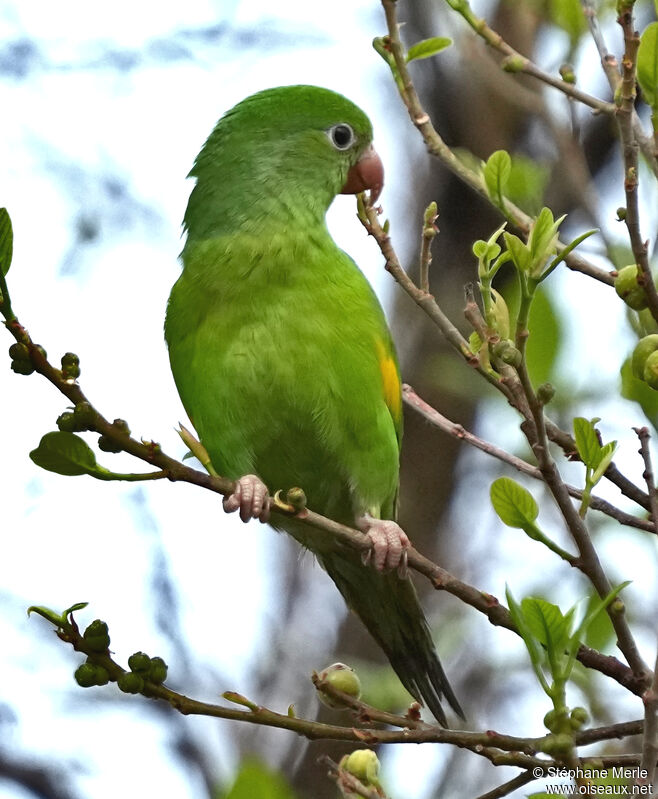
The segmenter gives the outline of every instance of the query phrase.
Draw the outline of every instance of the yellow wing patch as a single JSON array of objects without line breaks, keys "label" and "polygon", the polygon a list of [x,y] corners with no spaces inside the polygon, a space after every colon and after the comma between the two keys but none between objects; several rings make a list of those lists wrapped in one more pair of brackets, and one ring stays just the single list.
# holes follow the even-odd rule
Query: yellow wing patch
[{"label": "yellow wing patch", "polygon": [[400,377],[396,360],[380,339],[377,343],[377,352],[382,380],[384,397],[386,404],[389,409],[399,434],[399,429],[401,421],[401,386]]}]

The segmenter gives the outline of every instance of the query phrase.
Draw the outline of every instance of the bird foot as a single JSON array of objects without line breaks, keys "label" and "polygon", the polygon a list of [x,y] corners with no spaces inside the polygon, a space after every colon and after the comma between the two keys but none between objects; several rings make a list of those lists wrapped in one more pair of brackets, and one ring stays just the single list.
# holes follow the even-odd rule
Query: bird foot
[{"label": "bird foot", "polygon": [[223,499],[223,508],[228,514],[239,510],[240,519],[244,522],[257,518],[262,522],[268,522],[270,515],[270,500],[268,488],[256,475],[248,474],[235,481],[235,488],[233,493]]},{"label": "bird foot", "polygon": [[407,578],[407,551],[411,544],[409,538],[399,525],[395,521],[376,519],[367,513],[357,521],[358,527],[365,533],[372,543],[372,548],[363,554],[363,562],[367,565],[372,560],[376,570],[380,571],[396,569],[401,579]]}]

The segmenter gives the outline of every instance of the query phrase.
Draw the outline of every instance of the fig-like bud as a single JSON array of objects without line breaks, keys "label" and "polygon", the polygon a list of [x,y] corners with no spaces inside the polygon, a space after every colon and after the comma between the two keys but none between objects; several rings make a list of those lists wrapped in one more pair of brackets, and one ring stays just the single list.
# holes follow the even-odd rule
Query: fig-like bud
[{"label": "fig-like bud", "polygon": [[543,405],[550,403],[553,398],[555,394],[555,387],[549,382],[545,382],[540,385],[537,389],[537,398],[539,402]]},{"label": "fig-like bud", "polygon": [[505,363],[514,367],[520,366],[522,358],[521,352],[516,347],[512,341],[507,339],[502,339],[493,347],[493,354]]},{"label": "fig-like bud", "polygon": [[648,357],[658,349],[658,334],[652,334],[642,338],[636,345],[632,355],[631,364],[631,369],[634,376],[641,380],[644,380],[644,368]]},{"label": "fig-like bud", "polygon": [[85,630],[83,634],[83,638],[89,649],[95,652],[104,652],[108,649],[110,642],[110,638],[107,624],[98,619],[92,622]]},{"label": "fig-like bud", "polygon": [[78,430],[85,430],[92,429],[96,419],[96,415],[91,405],[88,402],[84,401],[77,404],[74,409],[74,413]]},{"label": "fig-like bud", "polygon": [[168,666],[162,658],[157,656],[151,659],[150,667],[148,671],[147,679],[154,683],[160,684],[164,682],[167,676]]},{"label": "fig-like bud", "polygon": [[587,710],[583,707],[579,706],[572,709],[570,716],[570,724],[573,730],[580,730],[589,720],[589,716]]},{"label": "fig-like bud", "polygon": [[36,370],[32,363],[28,360],[13,360],[11,363],[11,368],[15,373],[23,375],[28,375],[32,374]]},{"label": "fig-like bud", "polygon": [[622,300],[631,308],[635,310],[640,310],[646,308],[648,304],[646,293],[643,286],[638,283],[638,269],[637,265],[633,264],[624,267],[619,270],[614,282],[615,291]]},{"label": "fig-like bud", "polygon": [[59,430],[65,432],[75,432],[77,429],[76,421],[74,413],[70,411],[66,411],[57,418],[56,423]]},{"label": "fig-like bud", "polygon": [[131,671],[137,673],[144,675],[147,674],[151,665],[151,658],[145,653],[140,651],[132,654],[128,659],[128,665]]},{"label": "fig-like bud", "polygon": [[68,379],[77,379],[80,375],[79,358],[75,353],[66,352],[61,359],[61,367],[63,376]]},{"label": "fig-like bud", "polygon": [[379,786],[379,777],[380,764],[375,752],[368,749],[360,749],[354,751],[341,761],[341,766],[347,771],[366,785],[370,785]]},{"label": "fig-like bud", "polygon": [[27,346],[23,343],[19,342],[14,342],[9,348],[9,355],[12,360],[29,360],[29,350]]},{"label": "fig-like bud", "polygon": [[131,671],[121,674],[117,680],[117,684],[120,690],[123,692],[131,694],[138,694],[144,689],[144,680],[140,675]]},{"label": "fig-like bud", "polygon": [[[361,696],[361,686],[359,678],[355,671],[350,667],[342,663],[338,662],[323,669],[319,674],[320,679],[328,683],[336,689],[357,699]],[[337,698],[326,693],[319,689],[318,694],[320,701],[328,707],[333,708],[343,708],[345,705]]]},{"label": "fig-like bud", "polygon": [[98,440],[98,445],[99,449],[105,452],[114,453],[118,453],[122,451],[122,447],[111,439],[105,435],[101,435]]},{"label": "fig-like bud", "polygon": [[96,679],[96,667],[90,663],[84,663],[78,667],[74,673],[74,678],[79,686],[85,688],[93,686],[97,684]]}]

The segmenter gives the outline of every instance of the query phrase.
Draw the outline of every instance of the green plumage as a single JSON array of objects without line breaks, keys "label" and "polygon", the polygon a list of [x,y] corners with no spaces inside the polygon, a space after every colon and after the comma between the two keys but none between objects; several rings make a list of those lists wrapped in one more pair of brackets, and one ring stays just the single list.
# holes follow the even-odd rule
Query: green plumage
[{"label": "green plumage", "polygon": [[[392,342],[379,301],[355,264],[332,240],[324,223],[327,209],[373,138],[370,122],[363,112],[342,96],[317,87],[295,86],[264,91],[241,102],[220,120],[201,151],[190,174],[197,179],[183,220],[188,235],[182,255],[183,271],[171,292],[165,328],[173,373],[182,401],[218,473],[234,479],[253,472],[273,491],[298,485],[305,490],[310,508],[352,527],[365,512],[382,519],[395,518],[401,425],[399,376]],[[384,650],[404,685],[419,700],[424,698],[437,719],[446,722],[438,699],[443,693],[457,713],[462,713],[440,666],[411,581],[364,566],[357,554],[338,547],[330,536],[278,515],[272,525],[284,529],[315,553],[347,601]],[[350,147],[338,150],[326,132],[339,123],[350,125],[355,139]]]}]

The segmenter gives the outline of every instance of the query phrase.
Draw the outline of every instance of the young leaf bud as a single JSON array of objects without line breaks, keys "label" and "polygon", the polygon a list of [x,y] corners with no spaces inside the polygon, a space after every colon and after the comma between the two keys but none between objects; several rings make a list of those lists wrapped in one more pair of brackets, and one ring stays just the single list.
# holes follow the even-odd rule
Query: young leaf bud
[{"label": "young leaf bud", "polygon": [[[320,679],[328,683],[338,690],[358,699],[361,694],[361,687],[359,677],[352,668],[342,663],[338,662],[331,665],[326,668],[319,673]],[[338,699],[318,689],[318,697],[325,706],[332,708],[343,708],[345,705]]]},{"label": "young leaf bud", "polygon": [[646,294],[643,287],[638,282],[638,269],[637,265],[633,264],[625,267],[619,270],[614,282],[615,291],[622,300],[631,308],[635,310],[640,310],[646,308],[648,304]]}]

